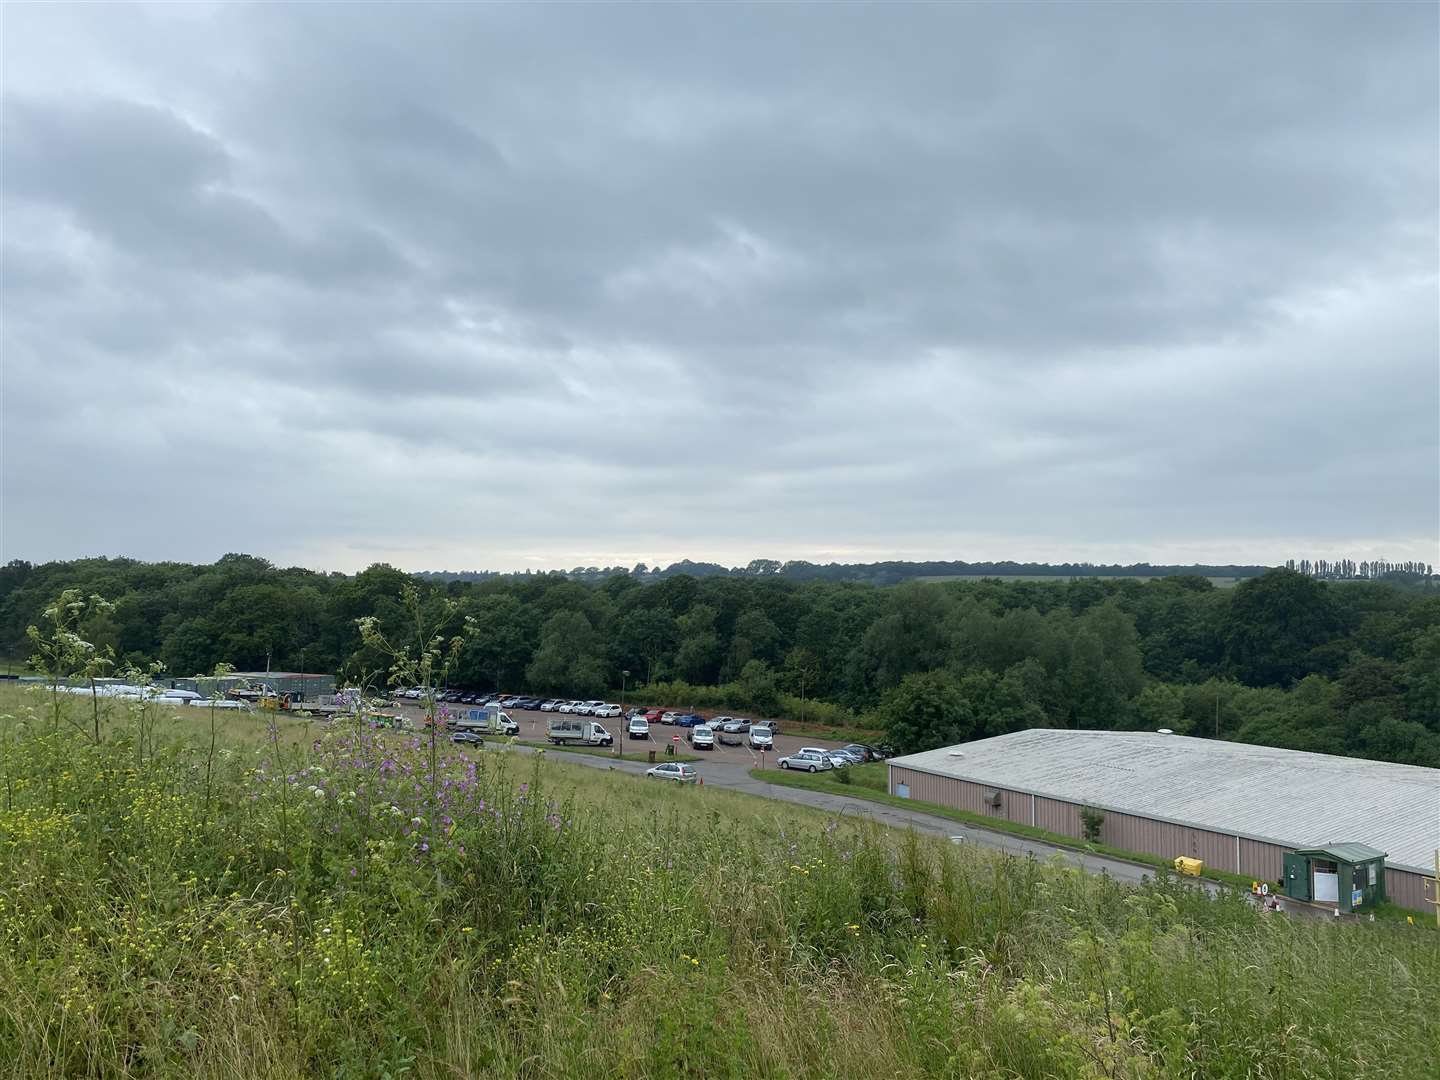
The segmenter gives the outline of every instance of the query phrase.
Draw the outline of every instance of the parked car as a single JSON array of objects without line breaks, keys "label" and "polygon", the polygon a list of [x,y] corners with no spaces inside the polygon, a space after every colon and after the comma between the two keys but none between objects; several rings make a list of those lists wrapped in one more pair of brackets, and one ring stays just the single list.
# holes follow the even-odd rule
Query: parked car
[{"label": "parked car", "polygon": [[665,714],[663,710],[659,709],[647,709],[643,714],[648,723],[652,724],[663,723],[662,719]]},{"label": "parked car", "polygon": [[711,727],[702,723],[692,727],[687,736],[691,746],[697,750],[713,750],[715,746],[715,734]]},{"label": "parked car", "polygon": [[613,704],[602,704],[594,709],[593,715],[599,718],[612,718],[622,716],[622,711],[619,705]]},{"label": "parked car", "polygon": [[864,762],[883,760],[882,756],[878,749],[867,744],[852,743],[845,746],[841,749],[850,752],[861,754]]},{"label": "parked car", "polygon": [[666,711],[662,713],[660,721],[663,724],[672,726],[676,724],[680,714],[673,711]]},{"label": "parked car", "polygon": [[693,765],[682,763],[670,763],[666,762],[647,770],[646,774],[647,778],[665,779],[683,783],[697,783],[698,775]]},{"label": "parked car", "polygon": [[725,725],[733,720],[733,717],[727,716],[714,716],[707,723],[717,732],[722,731]]},{"label": "parked car", "polygon": [[723,745],[740,746],[744,741],[744,733],[732,730],[733,722],[720,728],[715,728],[717,741]]},{"label": "parked car", "polygon": [[833,768],[826,751],[813,748],[804,748],[796,753],[778,758],[778,764],[783,769],[795,769],[807,771],[812,773]]},{"label": "parked car", "polygon": [[766,728],[770,732],[772,736],[778,736],[781,732],[779,723],[777,721],[770,720],[766,721],[756,721],[752,722],[752,728],[758,726]]},{"label": "parked car", "polygon": [[858,759],[848,754],[841,750],[826,751],[825,757],[830,761],[832,768],[838,769],[847,768],[853,765],[864,763]]},{"label": "parked car", "polygon": [[627,722],[627,736],[636,739],[650,739],[650,734],[649,722],[642,716],[633,716]]},{"label": "parked car", "polygon": [[555,712],[562,703],[559,699],[545,699],[540,706],[540,710],[544,712]]},{"label": "parked car", "polygon": [[555,711],[564,714],[573,714],[578,703],[573,701],[564,701],[556,707]]},{"label": "parked car", "polygon": [[474,732],[465,730],[451,732],[450,740],[455,743],[478,745],[483,745],[484,740],[482,736]]},{"label": "parked car", "polygon": [[[744,734],[749,732],[751,725],[749,720],[741,718],[727,718],[726,722],[722,725],[722,730],[727,733],[733,733]],[[712,727],[714,723],[712,720]]]},{"label": "parked car", "polygon": [[677,726],[686,727],[693,727],[705,723],[704,718],[698,714],[688,713],[683,714],[679,714],[674,721]]},{"label": "parked car", "polygon": [[768,750],[773,749],[773,738],[768,728],[761,726],[752,726],[748,733],[749,745],[752,750]]}]

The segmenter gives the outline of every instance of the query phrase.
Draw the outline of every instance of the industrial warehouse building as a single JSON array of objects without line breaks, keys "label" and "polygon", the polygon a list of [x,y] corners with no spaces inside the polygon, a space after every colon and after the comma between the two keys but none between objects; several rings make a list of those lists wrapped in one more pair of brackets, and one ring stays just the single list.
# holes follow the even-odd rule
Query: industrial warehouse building
[{"label": "industrial warehouse building", "polygon": [[[1340,845],[1365,845],[1385,855],[1384,896],[1406,908],[1427,909],[1430,896],[1425,884],[1440,846],[1440,770],[1160,733],[1033,729],[892,759],[888,764],[890,793],[1081,838],[1081,807],[1103,811],[1102,843],[1169,859],[1178,856],[1200,859],[1212,867],[1274,884],[1283,880],[1286,852],[1319,852]],[[1328,878],[1314,882],[1315,899],[1327,896]]]}]

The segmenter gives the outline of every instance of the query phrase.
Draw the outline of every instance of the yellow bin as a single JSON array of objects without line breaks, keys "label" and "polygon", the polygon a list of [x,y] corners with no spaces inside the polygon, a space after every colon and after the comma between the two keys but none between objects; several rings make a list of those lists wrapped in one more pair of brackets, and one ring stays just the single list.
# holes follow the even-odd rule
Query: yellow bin
[{"label": "yellow bin", "polygon": [[1173,862],[1176,872],[1191,876],[1199,876],[1203,869],[1203,860],[1185,857],[1177,857]]}]

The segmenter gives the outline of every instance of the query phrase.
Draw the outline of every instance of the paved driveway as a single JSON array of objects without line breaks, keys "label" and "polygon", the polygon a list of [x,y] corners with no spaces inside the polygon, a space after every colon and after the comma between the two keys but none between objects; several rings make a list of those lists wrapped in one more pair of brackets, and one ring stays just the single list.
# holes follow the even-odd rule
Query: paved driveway
[{"label": "paved driveway", "polygon": [[[963,824],[917,810],[887,805],[829,792],[773,784],[750,777],[751,763],[728,760],[705,756],[695,765],[706,786],[717,787],[869,820],[888,826],[938,836],[963,836],[966,843],[1007,852],[1020,857],[1033,856],[1041,860],[1056,857],[1089,873],[1104,874],[1122,882],[1137,883],[1154,875],[1154,868],[1044,844],[1011,834]],[[647,764],[581,754],[555,754],[552,759],[587,767],[620,771],[641,777],[647,768]],[[1198,878],[1195,883],[1212,892],[1220,889],[1219,883]],[[515,747],[526,753],[530,748]]]}]

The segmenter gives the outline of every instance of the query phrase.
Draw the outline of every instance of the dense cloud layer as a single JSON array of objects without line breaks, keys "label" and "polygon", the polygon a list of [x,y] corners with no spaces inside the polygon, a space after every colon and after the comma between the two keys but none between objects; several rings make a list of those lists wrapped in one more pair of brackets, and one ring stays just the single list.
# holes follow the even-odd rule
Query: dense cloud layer
[{"label": "dense cloud layer", "polygon": [[982,557],[1258,561],[1325,553],[1436,560],[1440,531],[1440,324],[1437,320],[1437,8],[1397,5],[768,7],[319,5],[8,7],[4,14],[4,556],[36,559],[94,553],[205,559],[233,549],[335,569],[386,559],[410,567],[524,567],[698,558]]}]

